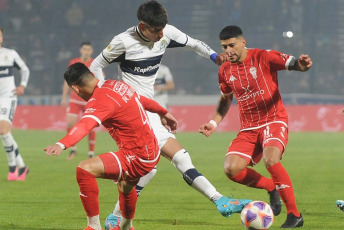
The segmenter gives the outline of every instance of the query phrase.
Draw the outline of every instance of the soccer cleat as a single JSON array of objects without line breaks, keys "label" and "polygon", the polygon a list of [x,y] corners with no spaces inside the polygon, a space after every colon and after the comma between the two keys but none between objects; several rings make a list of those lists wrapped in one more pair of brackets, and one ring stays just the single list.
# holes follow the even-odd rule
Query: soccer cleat
[{"label": "soccer cleat", "polygon": [[218,210],[222,215],[226,217],[230,217],[233,213],[240,213],[245,206],[253,200],[243,199],[233,199],[230,197],[228,198],[224,196],[221,197],[221,198],[215,201],[215,204]]},{"label": "soccer cleat", "polygon": [[337,207],[341,210],[344,211],[344,200],[337,200],[336,203]]},{"label": "soccer cleat", "polygon": [[270,197],[270,205],[273,212],[274,216],[278,216],[279,215],[281,211],[282,205],[278,191],[275,188],[273,191],[269,192],[268,193]]},{"label": "soccer cleat", "polygon": [[19,181],[24,181],[25,180],[27,175],[29,172],[29,168],[27,167],[25,167],[24,171],[20,174],[18,176],[16,180]]},{"label": "soccer cleat", "polygon": [[[86,226],[88,227],[83,230],[97,230],[89,226]],[[101,228],[101,230],[102,230],[102,229]]]},{"label": "soccer cleat", "polygon": [[281,228],[291,228],[302,227],[304,222],[303,219],[302,215],[300,213],[300,217],[296,217],[293,213],[291,213],[287,215],[287,218],[284,224],[281,225]]},{"label": "soccer cleat", "polygon": [[117,216],[116,216],[112,213],[110,213],[107,217],[105,221],[105,230],[109,230],[114,228],[118,226],[119,226],[120,220],[121,222],[121,217]]},{"label": "soccer cleat", "polygon": [[[122,229],[118,226],[114,228],[110,228],[109,230],[120,230]],[[128,230],[135,230],[134,227],[132,227]]]},{"label": "soccer cleat", "polygon": [[13,181],[17,179],[18,175],[18,169],[16,168],[14,172],[9,172],[8,175],[8,181]]},{"label": "soccer cleat", "polygon": [[71,160],[75,157],[77,152],[75,151],[77,150],[71,149],[69,155],[67,156],[67,160]]}]

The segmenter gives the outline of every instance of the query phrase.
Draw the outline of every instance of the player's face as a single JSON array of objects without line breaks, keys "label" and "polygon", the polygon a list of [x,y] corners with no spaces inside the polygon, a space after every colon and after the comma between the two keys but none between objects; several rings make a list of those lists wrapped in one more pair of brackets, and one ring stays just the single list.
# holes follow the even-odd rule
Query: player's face
[{"label": "player's face", "polygon": [[90,58],[91,58],[91,56],[93,52],[92,46],[88,45],[83,45],[80,49],[80,54],[82,59],[86,59],[86,60]]},{"label": "player's face", "polygon": [[140,27],[139,27],[144,37],[148,39],[149,41],[154,42],[158,42],[163,36],[163,32],[164,26],[161,26],[153,27],[146,24],[142,23]]},{"label": "player's face", "polygon": [[234,38],[230,38],[226,40],[222,40],[220,41],[222,48],[222,50],[223,52],[228,54],[230,62],[235,63],[240,61],[241,62],[242,62],[244,58],[242,54],[245,49],[246,42],[244,38],[242,37],[238,37]]}]

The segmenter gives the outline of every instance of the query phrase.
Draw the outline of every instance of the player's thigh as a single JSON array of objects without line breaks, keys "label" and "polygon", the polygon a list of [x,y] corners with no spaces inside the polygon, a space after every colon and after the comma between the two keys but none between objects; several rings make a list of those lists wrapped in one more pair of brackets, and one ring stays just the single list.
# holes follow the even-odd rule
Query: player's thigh
[{"label": "player's thigh", "polygon": [[[241,158],[245,160],[248,166],[249,165],[253,165],[257,164],[260,160],[262,155],[262,149],[259,143],[258,139],[258,135],[256,131],[252,130],[253,131],[244,131],[240,132],[230,145],[227,151],[226,158],[228,161],[232,158],[227,158],[230,156],[236,156]],[[231,168],[235,167],[236,164],[232,163],[228,163],[227,166],[231,166]],[[238,167],[240,168],[240,164]]]},{"label": "player's thigh", "polygon": [[79,167],[87,171],[93,175],[97,178],[99,178],[103,177],[104,173],[104,164],[101,158],[99,157],[95,157],[83,161],[79,163],[78,167]]},{"label": "player's thigh", "polygon": [[[152,128],[155,135],[158,141],[159,147],[162,151],[163,148],[170,139],[175,139],[175,136],[164,127],[161,123],[161,121],[159,115],[154,113],[147,112],[148,117]],[[170,152],[174,152],[171,154],[175,154],[174,150],[171,149],[167,154],[170,156]],[[171,148],[164,148],[165,150]],[[176,143],[177,141],[173,142]],[[181,145],[179,144],[178,144],[179,146]],[[179,151],[181,148],[180,146],[180,148]]]},{"label": "player's thigh", "polygon": [[5,134],[11,131],[12,122],[14,117],[14,115],[17,105],[17,99],[15,98],[3,98],[1,99],[0,100],[0,134]]}]

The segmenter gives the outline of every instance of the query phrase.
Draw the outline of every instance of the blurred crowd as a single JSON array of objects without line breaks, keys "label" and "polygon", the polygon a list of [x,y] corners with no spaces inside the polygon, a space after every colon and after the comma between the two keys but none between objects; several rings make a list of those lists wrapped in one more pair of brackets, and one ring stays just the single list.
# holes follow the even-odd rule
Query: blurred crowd
[{"label": "blurred crowd", "polygon": [[[160,0],[169,12],[169,22],[186,33],[205,42],[218,52],[222,51],[218,39],[219,32],[224,26],[232,24],[241,26],[247,41],[247,46],[268,49],[276,49],[297,56],[304,52],[312,57],[314,66],[310,71],[303,75],[293,72],[281,72],[279,80],[282,93],[303,93],[344,95],[344,64],[341,60],[344,50],[340,49],[344,32],[340,11],[344,9],[344,4],[339,0],[332,0],[330,5],[327,0],[258,0],[216,0],[212,1],[204,0],[195,1],[172,0]],[[78,57],[79,44],[83,41],[91,41],[95,52],[93,57],[99,54],[115,35],[137,24],[136,10],[141,1],[131,0],[75,0],[0,0],[0,27],[4,28],[4,47],[13,48],[23,57],[31,71],[31,77],[27,91],[27,95],[51,95],[60,94],[63,81],[63,74],[71,58]],[[172,93],[179,94],[218,94],[217,77],[217,66],[191,52],[178,49],[167,50],[162,62],[169,66],[175,78],[176,88]],[[115,78],[117,70],[113,65],[106,70],[107,78]],[[292,31],[294,36],[290,38],[282,36],[284,31]]]}]

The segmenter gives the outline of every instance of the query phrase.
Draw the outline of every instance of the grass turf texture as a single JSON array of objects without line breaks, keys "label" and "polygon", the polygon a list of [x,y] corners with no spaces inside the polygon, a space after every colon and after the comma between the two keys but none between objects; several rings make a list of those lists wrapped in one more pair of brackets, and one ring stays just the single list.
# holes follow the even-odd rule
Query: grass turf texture
[{"label": "grass turf texture", "polygon": [[[66,161],[67,151],[58,157],[46,156],[43,151],[43,147],[54,142],[63,136],[64,132],[30,131],[24,131],[14,130],[14,136],[19,144],[21,153],[30,169],[30,174],[25,182],[6,182],[8,169],[5,152],[1,148],[0,163],[0,229],[83,229],[86,225],[85,214],[78,195],[78,186],[75,179],[75,169],[79,161],[87,158],[87,144],[85,138],[78,146],[78,156],[72,161]],[[287,151],[282,162],[290,174],[294,187],[299,208],[305,219],[305,229],[343,229],[344,225],[343,221],[344,215],[335,205],[336,199],[344,199],[342,191],[344,179],[342,165],[344,161],[343,148],[344,133],[291,133]],[[236,214],[227,219],[220,215],[213,204],[188,186],[177,171],[166,159],[162,158],[158,166],[158,174],[144,190],[138,200],[134,224],[135,228],[139,230],[162,229],[166,230],[183,229],[243,229],[240,220],[240,215]],[[230,141],[235,137],[236,133],[216,133],[208,139],[197,133],[182,133],[177,135],[178,139],[190,153],[194,163],[198,170],[209,179],[220,192],[226,195],[234,194],[234,198],[247,198],[268,201],[268,197],[266,191],[249,188],[230,181],[226,178],[223,172],[223,161],[225,152]],[[117,199],[117,190],[113,182],[109,180],[98,179],[100,197],[101,223],[112,210]],[[118,149],[107,133],[97,133],[96,154]],[[275,222],[271,229],[278,229],[286,217],[286,211],[284,206],[281,215],[275,218]],[[254,168],[265,175],[269,175],[261,163]]]}]

